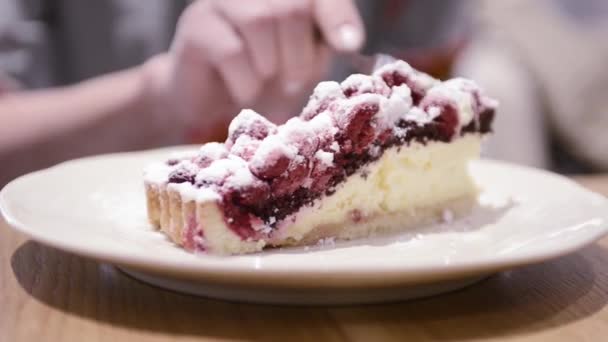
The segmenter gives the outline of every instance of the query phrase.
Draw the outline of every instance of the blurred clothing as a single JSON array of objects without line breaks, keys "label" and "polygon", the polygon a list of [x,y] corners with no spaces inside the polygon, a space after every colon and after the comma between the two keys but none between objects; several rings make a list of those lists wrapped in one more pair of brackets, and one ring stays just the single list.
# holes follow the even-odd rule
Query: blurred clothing
[{"label": "blurred clothing", "polygon": [[[559,171],[571,173],[594,171],[608,171],[608,100],[608,38],[608,0],[540,0],[534,1],[522,0],[496,1],[486,0],[480,15],[485,32],[492,36],[493,45],[486,48],[486,52],[479,52],[479,61],[497,56],[496,49],[502,49],[498,60],[509,58],[523,66],[519,83],[532,90],[536,101],[532,106],[538,108],[538,113],[525,113],[525,116],[543,114],[549,132],[545,142],[546,149],[552,151],[553,167]],[[539,144],[538,139],[527,139],[523,145],[517,142],[536,132],[529,131],[529,125],[521,114],[503,107],[498,118],[497,131],[499,135],[509,127],[508,136],[501,137],[497,142],[523,151],[535,147],[527,143]],[[486,83],[490,88],[497,87],[502,80],[513,78],[513,74],[503,72],[503,76],[489,77]],[[515,122],[508,126],[501,123],[510,119]],[[532,126],[540,126],[533,121]],[[538,134],[544,133],[537,129]],[[525,101],[532,100],[524,97]]]},{"label": "blurred clothing", "polygon": [[172,39],[178,17],[188,3],[186,0],[111,0],[93,1],[71,0],[1,0],[0,5],[0,70],[12,76],[27,88],[36,88],[72,84],[89,78],[138,65],[153,55],[166,51]]}]

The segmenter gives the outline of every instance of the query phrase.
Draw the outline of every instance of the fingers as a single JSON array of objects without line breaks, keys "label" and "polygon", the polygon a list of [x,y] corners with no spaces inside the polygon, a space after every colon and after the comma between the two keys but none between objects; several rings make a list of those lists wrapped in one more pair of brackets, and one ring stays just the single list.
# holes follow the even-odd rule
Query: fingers
[{"label": "fingers", "polygon": [[[195,1],[185,12],[180,21],[172,50],[177,57],[176,72],[186,76],[190,72],[192,77],[182,77],[189,82],[197,78],[210,80],[201,71],[217,73],[235,102],[241,106],[251,104],[270,81],[280,80],[288,94],[298,93],[316,74],[324,45],[315,38],[315,26],[319,27],[328,45],[334,50],[351,51],[361,48],[364,38],[364,30],[356,8],[352,0],[260,0],[253,1],[224,0],[220,1]],[[182,88],[191,86],[185,83]]]},{"label": "fingers", "polygon": [[352,0],[314,0],[314,16],[324,38],[329,44],[333,48],[339,51],[350,52],[358,50],[362,47],[365,40],[365,33],[362,21],[355,4]]},{"label": "fingers", "polygon": [[306,82],[311,78],[311,74],[314,68],[316,53],[316,44],[314,40],[314,24],[312,16],[312,2],[309,0],[292,0],[288,1],[280,0],[270,0],[276,14],[278,29],[279,52],[281,76],[284,87],[287,93],[291,94],[299,92]]},{"label": "fingers", "polygon": [[238,0],[224,0],[215,2],[215,4],[219,11],[234,28],[241,37],[244,42],[257,72],[263,79],[267,79],[273,76],[277,71],[278,63],[276,25],[269,2],[264,0],[250,1],[244,5],[242,1]]},{"label": "fingers", "polygon": [[245,43],[231,25],[207,2],[197,2],[188,9],[180,21],[174,47],[173,48],[179,57],[178,58],[183,64],[178,63],[177,68],[192,68],[188,72],[196,73],[205,68],[206,64],[210,64],[217,70],[233,98],[238,104],[246,104],[252,101],[261,89],[263,82],[250,58]]},{"label": "fingers", "polygon": [[332,52],[327,45],[319,45],[317,51],[317,55],[315,63],[315,72],[313,78],[317,80],[320,79],[330,71],[329,69],[332,56]]}]

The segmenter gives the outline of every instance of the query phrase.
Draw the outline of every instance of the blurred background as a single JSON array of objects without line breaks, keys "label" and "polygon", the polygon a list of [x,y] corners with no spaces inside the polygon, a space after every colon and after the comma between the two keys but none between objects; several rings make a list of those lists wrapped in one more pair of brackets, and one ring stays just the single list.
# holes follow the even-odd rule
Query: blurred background
[{"label": "blurred background", "polygon": [[[608,168],[608,9],[607,0],[486,0],[401,0],[358,0],[357,5],[364,20],[367,34],[366,53],[385,52],[406,60],[415,67],[443,79],[454,76],[465,76],[474,79],[501,103],[495,124],[495,135],[486,143],[485,156],[571,174],[607,172]],[[0,0],[0,102],[2,94],[69,85],[94,77],[138,65],[169,48],[179,16],[191,1],[179,0],[104,0],[92,1],[70,0]],[[146,129],[145,123],[137,122],[131,127],[116,129],[114,134],[93,141],[85,134],[73,132],[31,145],[0,153],[0,186],[19,175],[69,159],[94,154],[221,139],[231,118],[237,111],[225,113],[226,121],[203,134],[194,127],[188,134],[135,138],[129,132]],[[253,108],[279,122],[298,114],[308,97],[304,95],[290,106],[279,109]],[[323,79],[342,80],[353,71],[340,58],[335,58]],[[9,113],[0,113],[0,126]]]}]

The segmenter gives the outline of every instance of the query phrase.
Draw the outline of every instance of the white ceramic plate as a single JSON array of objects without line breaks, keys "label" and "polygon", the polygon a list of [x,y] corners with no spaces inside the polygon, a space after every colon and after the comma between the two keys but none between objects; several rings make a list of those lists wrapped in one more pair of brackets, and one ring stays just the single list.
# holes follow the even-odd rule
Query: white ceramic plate
[{"label": "white ceramic plate", "polygon": [[9,225],[42,243],[67,251],[115,264],[133,276],[160,286],[201,295],[242,301],[301,304],[332,304],[374,302],[425,296],[465,286],[494,272],[567,254],[595,241],[608,231],[608,202],[604,197],[586,190],[565,178],[546,172],[493,161],[478,161],[471,164],[471,171],[483,190],[479,205],[469,217],[454,222],[439,224],[395,236],[304,248],[272,250],[253,255],[222,257],[190,254],[173,245],[147,223],[141,171],[148,162],[165,159],[174,149],[168,149],[101,156],[72,161],[19,178],[5,187],[0,194],[0,208]]}]

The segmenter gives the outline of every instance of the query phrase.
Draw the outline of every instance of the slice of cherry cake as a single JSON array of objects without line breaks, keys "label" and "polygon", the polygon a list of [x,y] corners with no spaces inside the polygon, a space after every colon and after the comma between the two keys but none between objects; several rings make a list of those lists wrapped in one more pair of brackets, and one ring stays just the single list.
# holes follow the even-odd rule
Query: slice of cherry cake
[{"label": "slice of cherry cake", "polygon": [[372,75],[352,75],[341,83],[323,82],[319,84],[301,114],[278,127],[250,109],[244,110],[232,121],[226,143],[206,143],[201,149],[148,167],[145,172],[145,180],[149,218],[153,225],[163,231],[177,244],[189,250],[217,254],[239,254],[259,251],[266,247],[311,244],[330,239],[351,239],[399,231],[438,220],[447,209],[456,216],[467,213],[477,198],[477,189],[468,172],[467,162],[479,156],[482,136],[490,131],[497,102],[485,96],[474,82],[459,78],[441,82],[413,69],[405,62],[399,61],[382,67]]}]

